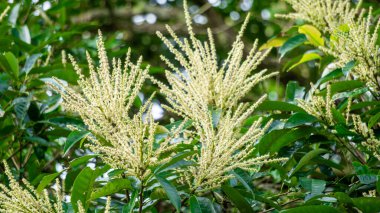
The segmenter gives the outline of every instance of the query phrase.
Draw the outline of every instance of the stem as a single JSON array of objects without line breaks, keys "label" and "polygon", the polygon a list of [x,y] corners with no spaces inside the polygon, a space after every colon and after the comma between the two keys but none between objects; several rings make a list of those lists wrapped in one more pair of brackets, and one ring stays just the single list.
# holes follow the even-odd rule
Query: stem
[{"label": "stem", "polygon": [[19,140],[19,144],[20,148],[19,157],[20,166],[19,171],[19,180],[20,184],[23,178],[23,170],[22,172],[23,168],[22,153],[23,147],[22,140]]},{"label": "stem", "polygon": [[337,137],[338,141],[340,141],[348,150],[355,158],[361,162],[361,164],[365,165],[366,163],[366,161],[358,150],[354,147],[348,142],[342,140],[341,138]]},{"label": "stem", "polygon": [[143,203],[143,194],[144,186],[142,182],[141,184],[141,188],[139,194],[139,198],[140,202],[139,205],[140,203],[139,208],[139,213],[142,213]]},{"label": "stem", "polygon": [[339,137],[326,131],[318,131],[318,133],[325,136],[329,139],[334,139],[341,143],[354,157],[364,165],[365,163],[366,165],[366,161],[358,150],[348,142],[343,140]]},{"label": "stem", "polygon": [[191,195],[192,196],[195,192],[197,190],[193,189],[190,193],[188,198],[187,196],[183,201],[182,199],[181,206],[183,206],[184,205]]},{"label": "stem", "polygon": [[129,190],[127,188],[125,193],[126,197],[126,201],[129,202],[130,202]]}]

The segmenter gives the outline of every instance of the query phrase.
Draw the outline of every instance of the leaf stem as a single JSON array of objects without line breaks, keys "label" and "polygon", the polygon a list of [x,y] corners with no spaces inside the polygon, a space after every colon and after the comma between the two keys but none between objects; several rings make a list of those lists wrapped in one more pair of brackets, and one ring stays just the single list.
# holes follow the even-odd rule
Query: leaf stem
[{"label": "leaf stem", "polygon": [[139,213],[142,213],[143,206],[143,202],[144,198],[143,197],[144,185],[145,184],[141,183],[141,186],[139,194],[139,202],[140,200],[139,205]]}]

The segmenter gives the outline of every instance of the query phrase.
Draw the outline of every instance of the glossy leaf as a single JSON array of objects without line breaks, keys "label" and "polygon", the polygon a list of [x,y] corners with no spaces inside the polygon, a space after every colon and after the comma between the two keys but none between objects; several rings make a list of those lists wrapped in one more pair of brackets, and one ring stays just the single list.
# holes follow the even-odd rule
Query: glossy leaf
[{"label": "glossy leaf", "polygon": [[373,116],[369,119],[368,126],[370,128],[371,128],[377,125],[378,123],[379,125],[380,113],[379,111],[378,113]]},{"label": "glossy leaf", "polygon": [[82,156],[71,161],[70,160],[70,165],[71,167],[75,167],[88,162],[88,160],[89,160],[99,155],[84,155],[86,156]]},{"label": "glossy leaf", "polygon": [[42,56],[42,54],[34,54],[27,58],[27,59],[24,66],[21,71],[21,73],[23,73],[28,74],[30,71],[34,66],[38,58]]},{"label": "glossy leaf", "polygon": [[[331,85],[331,94],[335,94],[336,93],[345,91],[350,90],[352,90],[363,86],[364,84],[363,82],[356,80],[349,80],[345,81],[340,81],[335,83]],[[317,94],[320,95],[326,95],[327,92],[325,88],[324,90]]]},{"label": "glossy leaf", "polygon": [[304,96],[305,92],[305,88],[300,86],[298,82],[294,81],[289,81],[286,86],[285,97],[286,101],[289,102],[294,102],[296,98],[301,98]]},{"label": "glossy leaf", "polygon": [[317,47],[320,46],[324,46],[324,40],[323,40],[321,32],[318,29],[311,25],[306,25],[308,24],[301,26],[300,26],[298,30],[299,33],[307,35],[306,36],[308,41],[312,44]]},{"label": "glossy leaf", "polygon": [[0,65],[3,70],[9,73],[17,80],[19,76],[19,64],[18,60],[12,52],[7,52],[0,55]]},{"label": "glossy leaf", "polygon": [[71,198],[71,202],[75,210],[77,211],[78,207],[78,201],[82,201],[81,202],[85,209],[87,209],[89,200],[90,200],[96,178],[110,169],[110,167],[108,166],[103,166],[105,167],[94,170],[88,167],[85,167],[78,175],[75,180],[73,184]]},{"label": "glossy leaf", "polygon": [[303,112],[305,111],[301,108],[293,104],[279,101],[265,101],[255,110],[260,111],[270,111],[275,110],[286,111]]},{"label": "glossy leaf", "polygon": [[289,71],[293,69],[301,64],[311,61],[319,59],[321,59],[321,56],[319,54],[312,52],[308,53],[306,53],[301,56],[300,58],[296,58],[296,60],[292,61],[289,62],[291,63],[287,63],[285,67],[286,71]]},{"label": "glossy leaf", "polygon": [[222,188],[223,191],[232,202],[235,206],[235,207],[239,209],[239,212],[243,213],[254,212],[254,211],[251,206],[245,198],[235,189],[227,185],[223,185]]},{"label": "glossy leaf", "polygon": [[19,14],[19,12],[21,4],[19,3],[17,4],[15,4],[11,11],[10,15],[9,13],[9,19],[8,17],[9,23],[11,23],[13,25],[15,25],[17,21]]},{"label": "glossy leaf", "polygon": [[280,55],[280,59],[283,58],[284,55],[290,51],[304,43],[306,40],[307,42],[307,37],[303,34],[299,34],[289,39],[280,47],[279,51]]},{"label": "glossy leaf", "polygon": [[41,180],[36,190],[38,194],[39,193],[43,193],[42,192],[46,187],[47,186],[61,174],[61,172],[56,172],[58,173],[54,173],[49,175],[44,176]]},{"label": "glossy leaf", "polygon": [[156,178],[160,184],[164,189],[171,202],[179,213],[181,206],[181,199],[176,188],[168,181],[163,177],[158,175],[156,175]]},{"label": "glossy leaf", "polygon": [[94,190],[91,194],[91,200],[94,200],[101,197],[110,195],[122,191],[120,190],[128,189],[132,189],[131,183],[130,180],[126,179],[114,179],[109,181],[108,181],[106,185],[100,188]]},{"label": "glossy leaf", "polygon": [[124,206],[122,210],[122,213],[133,213],[134,207],[136,203],[138,196],[138,191],[136,190],[134,190],[131,195],[130,200],[127,205]]},{"label": "glossy leaf", "polygon": [[201,207],[199,203],[198,202],[197,198],[195,196],[191,196],[189,200],[190,204],[190,209],[191,213],[202,213]]},{"label": "glossy leaf", "polygon": [[291,172],[292,173],[288,176],[292,176],[299,170],[304,166],[309,163],[312,159],[320,155],[320,154],[328,152],[328,150],[324,149],[317,149],[313,150],[304,155],[299,161],[298,163]]},{"label": "glossy leaf", "polygon": [[300,182],[301,186],[311,193],[311,195],[318,195],[322,193],[325,189],[326,185],[326,181],[317,179],[306,178],[304,177],[302,178],[300,178]]},{"label": "glossy leaf", "polygon": [[90,134],[90,132],[86,131],[80,131],[76,130],[72,132],[71,132],[67,138],[64,147],[64,155],[66,155],[71,148],[77,143]]},{"label": "glossy leaf", "polygon": [[284,37],[277,37],[273,38],[267,41],[266,43],[261,46],[260,46],[259,50],[263,50],[268,49],[274,47],[280,47],[286,42],[288,38]]},{"label": "glossy leaf", "polygon": [[380,198],[378,197],[360,197],[358,198],[352,198],[353,204],[360,210],[364,213],[371,213],[380,212]]},{"label": "glossy leaf", "polygon": [[315,122],[319,120],[315,117],[309,114],[301,112],[297,112],[289,118],[285,124],[284,128],[291,128],[296,127],[301,125],[310,124],[314,123]]},{"label": "glossy leaf", "polygon": [[265,135],[264,136],[259,142],[258,146],[259,148],[259,152],[262,154],[266,154],[267,152],[274,153],[278,152],[281,148],[290,144],[302,138],[307,137],[314,131],[312,127],[299,127],[301,128],[292,129],[288,129],[274,130]]}]

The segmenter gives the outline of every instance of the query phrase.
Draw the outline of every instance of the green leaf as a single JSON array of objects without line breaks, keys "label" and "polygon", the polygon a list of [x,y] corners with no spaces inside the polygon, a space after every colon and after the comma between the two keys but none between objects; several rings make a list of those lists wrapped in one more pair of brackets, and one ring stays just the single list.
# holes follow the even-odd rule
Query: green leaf
[{"label": "green leaf", "polygon": [[118,192],[124,189],[132,189],[131,183],[130,180],[126,179],[120,179],[122,178],[118,179],[115,179],[108,181],[106,185],[101,188],[97,189],[91,193],[91,200],[94,200],[101,197],[110,195],[114,193]]},{"label": "green leaf", "polygon": [[29,56],[26,61],[24,66],[21,71],[21,73],[23,73],[28,74],[30,71],[34,66],[34,65],[38,58],[42,56],[42,54],[34,54],[30,56]]},{"label": "green leaf", "polygon": [[280,47],[285,43],[288,38],[284,37],[278,37],[276,38],[276,37],[269,40],[259,48],[260,52],[262,50],[268,49],[274,47]]},{"label": "green leaf", "polygon": [[360,87],[362,88],[357,88],[352,90],[352,91],[343,92],[333,95],[332,100],[334,101],[338,99],[346,98],[351,97],[355,97],[365,93],[370,89],[367,87]]},{"label": "green leaf", "polygon": [[217,210],[213,204],[214,203],[207,198],[205,197],[196,197],[197,200],[201,209],[201,212],[204,213],[216,213],[221,212]]},{"label": "green leaf", "polygon": [[317,83],[315,84],[318,85],[325,83],[329,81],[343,76],[344,75],[341,68],[337,68],[339,69],[336,69],[332,71],[323,77],[319,79]]},{"label": "green leaf", "polygon": [[287,72],[291,70],[299,65],[313,60],[320,59],[321,59],[321,56],[319,54],[312,52],[308,53],[303,54],[301,57],[295,59],[286,64],[285,68]]},{"label": "green leaf", "polygon": [[248,202],[238,191],[231,187],[227,185],[223,185],[222,188],[223,191],[239,211],[239,212],[243,213],[254,212],[251,205]]},{"label": "green leaf", "polygon": [[290,51],[304,43],[306,40],[307,42],[307,37],[303,34],[299,34],[289,39],[285,42],[283,46],[280,47],[279,51],[280,55],[280,59],[283,58],[284,55]]},{"label": "green leaf", "polygon": [[323,40],[321,32],[318,29],[311,25],[306,25],[308,24],[301,26],[300,26],[298,30],[299,33],[307,35],[306,36],[308,41],[312,44],[317,47],[322,46],[324,46],[324,40]]},{"label": "green leaf", "polygon": [[315,117],[309,114],[301,112],[297,112],[288,119],[284,126],[284,128],[291,128],[307,124],[311,124],[319,120]]},{"label": "green leaf", "polygon": [[303,109],[293,104],[280,101],[264,101],[259,107],[258,105],[257,111],[270,111],[274,110],[287,111],[301,112],[305,112]]},{"label": "green leaf", "polygon": [[292,129],[286,129],[274,130],[265,135],[264,136],[259,142],[258,146],[260,154],[265,154],[269,152],[271,153],[275,153],[279,151],[282,147],[286,146],[300,139],[305,137],[309,137],[309,135],[315,130],[311,127],[298,127],[300,128]]},{"label": "green leaf", "polygon": [[353,203],[352,200],[346,193],[342,192],[336,192],[332,195],[336,198],[337,198],[338,201],[342,203],[351,204]]},{"label": "green leaf", "polygon": [[36,193],[41,193],[46,186],[47,186],[62,173],[60,172],[56,172],[58,173],[54,173],[49,175],[44,176],[40,182],[36,190],[38,192]]},{"label": "green leaf", "polygon": [[78,142],[82,140],[84,138],[90,134],[90,132],[86,131],[80,131],[76,130],[72,132],[71,132],[67,138],[64,147],[64,155],[66,155],[71,148]]},{"label": "green leaf", "polygon": [[292,102],[295,101],[296,98],[301,98],[303,97],[305,92],[304,93],[305,88],[300,86],[299,85],[297,81],[289,81],[286,86],[285,96],[285,100],[288,102]]},{"label": "green leaf", "polygon": [[334,120],[338,122],[339,123],[345,124],[346,122],[346,121],[341,112],[340,112],[336,109],[335,108],[331,108],[332,113]]},{"label": "green leaf", "polygon": [[86,210],[88,207],[88,203],[90,199],[93,189],[96,178],[110,169],[109,165],[104,167],[94,170],[88,167],[85,167],[78,175],[75,180],[73,184],[71,198],[71,202],[75,210],[78,211],[78,201],[80,201]]},{"label": "green leaf", "polygon": [[19,67],[18,60],[14,55],[12,52],[8,52],[1,54],[0,61],[0,65],[4,71],[5,71],[11,74],[11,77],[12,75],[14,79],[18,80],[19,74]]},{"label": "green leaf", "polygon": [[19,28],[19,38],[23,41],[28,44],[31,44],[31,38],[28,26],[25,25]]},{"label": "green leaf", "polygon": [[240,183],[241,182],[245,188],[253,194],[254,194],[253,187],[250,183],[251,181],[249,177],[249,174],[246,174],[244,170],[238,168],[233,171],[231,171],[231,175],[232,173]]},{"label": "green leaf", "polygon": [[160,184],[164,189],[171,202],[174,206],[178,212],[180,212],[181,204],[181,199],[178,193],[178,192],[174,186],[168,181],[163,177],[159,175],[156,175],[156,177]]},{"label": "green leaf", "polygon": [[199,203],[198,202],[198,201],[195,196],[191,196],[189,200],[190,204],[190,209],[191,213],[202,213],[201,207]]},{"label": "green leaf", "polygon": [[355,161],[355,162],[352,163],[358,178],[359,178],[359,181],[363,184],[370,184],[374,183],[378,180],[378,176],[372,173],[370,169],[367,165],[363,165],[360,163]]},{"label": "green leaf", "polygon": [[335,130],[337,131],[337,135],[342,136],[353,136],[357,135],[357,134],[349,130],[347,126],[343,123],[338,123],[340,124],[335,125]]},{"label": "green leaf", "polygon": [[16,25],[17,20],[19,15],[20,5],[20,3],[16,4],[15,5],[12,9],[11,11],[8,19],[9,23],[12,23],[10,24],[14,26],[15,25]]},{"label": "green leaf", "polygon": [[351,107],[351,111],[354,110],[356,110],[361,109],[365,107],[376,106],[380,106],[380,101],[366,101],[364,102],[357,103],[355,104],[353,103]]},{"label": "green leaf", "polygon": [[368,126],[370,128],[371,128],[379,123],[380,116],[380,112],[379,112],[373,116],[369,119]]},{"label": "green leaf", "polygon": [[358,198],[352,198],[353,204],[360,210],[364,213],[371,213],[380,212],[380,198],[378,197],[360,197]]},{"label": "green leaf", "polygon": [[138,194],[138,190],[134,190],[132,193],[129,203],[123,207],[122,212],[123,213],[133,213],[134,208],[137,200]]},{"label": "green leaf", "polygon": [[22,121],[24,120],[30,105],[30,97],[18,97],[20,98],[16,98],[13,100],[14,110],[18,119]]},{"label": "green leaf", "polygon": [[296,167],[292,170],[290,175],[288,176],[290,177],[294,175],[297,171],[307,164],[314,158],[320,155],[320,154],[328,152],[328,150],[322,149],[316,149],[309,152],[302,157]]},{"label": "green leaf", "polygon": [[287,209],[280,212],[283,213],[315,213],[319,212],[328,213],[339,213],[339,211],[338,210],[334,208],[329,206],[317,205],[310,205],[308,206],[302,206],[289,209]]},{"label": "green leaf", "polygon": [[71,161],[70,161],[69,165],[70,163],[70,167],[75,167],[85,163],[89,161],[87,160],[89,160],[99,155],[95,154],[93,155],[86,155],[75,159]]},{"label": "green leaf", "polygon": [[303,188],[310,192],[312,196],[318,195],[323,193],[322,192],[325,190],[326,185],[326,181],[317,179],[314,179],[302,177],[301,179],[300,177],[300,183]]},{"label": "green leaf", "polygon": [[[345,81],[342,81],[336,82],[331,85],[331,93],[332,95],[339,92],[348,91],[346,90],[351,90],[364,86],[364,83],[360,81],[356,80],[349,80]],[[320,95],[326,95],[327,91],[326,88],[319,93],[317,94]]]},{"label": "green leaf", "polygon": [[164,164],[163,164],[156,168],[154,172],[155,174],[159,174],[161,172],[166,171],[167,168],[170,167],[175,164],[187,157],[188,157],[196,153],[196,151],[184,151],[186,152],[181,152],[172,157],[172,159],[168,162]]}]

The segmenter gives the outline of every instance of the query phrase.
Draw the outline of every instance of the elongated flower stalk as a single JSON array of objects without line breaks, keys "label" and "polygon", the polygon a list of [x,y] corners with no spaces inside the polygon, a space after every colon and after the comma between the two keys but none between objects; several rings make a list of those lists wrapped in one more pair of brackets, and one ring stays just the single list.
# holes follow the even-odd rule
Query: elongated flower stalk
[{"label": "elongated flower stalk", "polygon": [[[81,91],[77,91],[73,88],[64,85],[57,79],[58,85],[52,85],[53,88],[60,93],[64,101],[63,104],[68,110],[78,113],[93,134],[89,138],[93,143],[87,146],[94,152],[101,154],[100,158],[105,162],[114,168],[127,170],[127,174],[143,180],[152,172],[147,168],[167,162],[171,157],[166,153],[171,151],[175,145],[170,143],[173,138],[178,136],[182,125],[172,131],[171,135],[159,144],[156,143],[154,135],[158,125],[153,119],[151,115],[151,98],[141,107],[137,113],[131,116],[133,104],[148,74],[149,67],[141,69],[142,57],[134,65],[130,60],[130,49],[128,52],[125,62],[123,64],[120,59],[112,59],[112,66],[110,66],[100,31],[97,43],[99,60],[99,66],[95,67],[94,63],[87,52],[87,56],[89,71],[89,77],[84,77],[81,70],[73,57],[69,55],[69,58],[79,76],[78,84]],[[164,153],[166,157],[161,157]]]},{"label": "elongated flower stalk", "polygon": [[317,118],[324,121],[329,125],[331,126],[335,125],[333,117],[332,109],[336,107],[332,99],[331,90],[331,86],[327,84],[326,92],[327,90],[326,98],[325,98],[321,95],[316,95],[314,94],[319,92],[318,91],[312,84],[312,88],[309,94],[310,94],[307,100],[300,99],[296,99],[299,106],[305,110],[308,114],[312,115]]},{"label": "elongated flower stalk", "polygon": [[192,121],[193,125],[201,143],[200,150],[194,158],[197,165],[183,172],[182,178],[191,186],[193,191],[204,192],[218,187],[226,180],[230,178],[228,172],[234,169],[239,168],[250,170],[254,170],[256,165],[260,165],[264,163],[280,161],[285,159],[271,159],[266,155],[255,158],[251,156],[254,144],[264,133],[270,122],[263,128],[260,128],[261,120],[256,121],[244,135],[240,133],[242,122],[250,116],[256,107],[264,100],[266,96],[261,97],[255,104],[238,103],[257,83],[272,76],[277,73],[265,74],[266,70],[252,74],[252,70],[256,69],[270,51],[257,52],[257,40],[248,55],[243,59],[243,53],[244,45],[241,39],[249,18],[247,17],[237,38],[223,65],[219,65],[212,33],[209,28],[208,33],[209,41],[203,42],[197,39],[193,33],[191,19],[187,9],[187,2],[184,1],[185,14],[190,40],[186,38],[181,41],[171,28],[167,26],[168,31],[175,43],[171,42],[159,32],[156,32],[169,49],[180,66],[176,66],[167,58],[162,55],[162,59],[170,69],[165,72],[170,86],[153,79],[160,87],[161,91],[166,97],[171,106],[163,106],[168,110]]},{"label": "elongated flower stalk", "polygon": [[0,21],[1,23],[3,19],[7,14],[10,9],[10,8],[9,4],[0,15]]},{"label": "elongated flower stalk", "polygon": [[[105,208],[104,213],[110,213],[111,205],[111,198],[112,197],[108,196],[106,201],[106,205]],[[78,207],[78,213],[85,213],[87,212],[84,207],[81,201],[79,199],[77,203]]]},{"label": "elongated flower stalk", "polygon": [[15,213],[33,213],[37,212],[46,213],[64,213],[62,206],[62,200],[63,196],[60,189],[60,185],[58,179],[56,181],[56,191],[54,201],[51,201],[47,189],[40,193],[37,192],[34,188],[27,180],[23,179],[22,182],[25,186],[21,186],[15,179],[11,173],[10,168],[4,160],[5,173],[9,180],[9,187],[5,186],[4,184],[0,184],[0,212]]},{"label": "elongated flower stalk", "polygon": [[326,33],[330,33],[340,26],[348,20],[355,18],[359,10],[363,0],[360,0],[356,7],[352,8],[350,0],[284,0],[291,5],[295,12],[287,14],[276,14],[276,17],[287,19],[294,19],[292,20],[300,19],[304,20],[312,24],[318,28],[322,31]]},{"label": "elongated flower stalk", "polygon": [[378,73],[380,69],[380,50],[378,45],[376,44],[378,36],[380,24],[380,19],[373,23],[372,8],[370,8],[367,17],[364,16],[365,10],[359,9],[363,1],[359,1],[355,8],[351,6],[350,0],[286,0],[293,8],[296,12],[283,15],[276,15],[279,17],[291,19],[302,19],[309,22],[318,28],[323,32],[330,35],[328,46],[320,46],[319,48],[326,53],[336,57],[338,65],[342,66],[351,61],[356,61],[357,65],[351,72],[354,78],[358,79],[364,82],[375,92],[380,92],[380,88],[378,80]]},{"label": "elongated flower stalk", "polygon": [[377,42],[380,24],[380,18],[375,24],[375,28],[372,30],[372,8],[370,8],[369,13],[367,17],[362,17],[363,12],[358,19],[348,19],[338,28],[333,32],[330,38],[330,47],[320,47],[321,50],[337,58],[337,65],[343,66],[349,62],[354,60],[357,64],[352,71],[354,77],[366,83],[373,91],[380,92],[380,86],[377,78],[380,68],[380,50]]},{"label": "elongated flower stalk", "polygon": [[362,145],[372,152],[375,157],[379,160],[380,160],[380,140],[376,138],[375,134],[373,129],[369,128],[367,124],[363,122],[362,121],[359,115],[352,115],[352,118],[354,126],[354,130],[364,138],[364,140],[362,143]]}]

